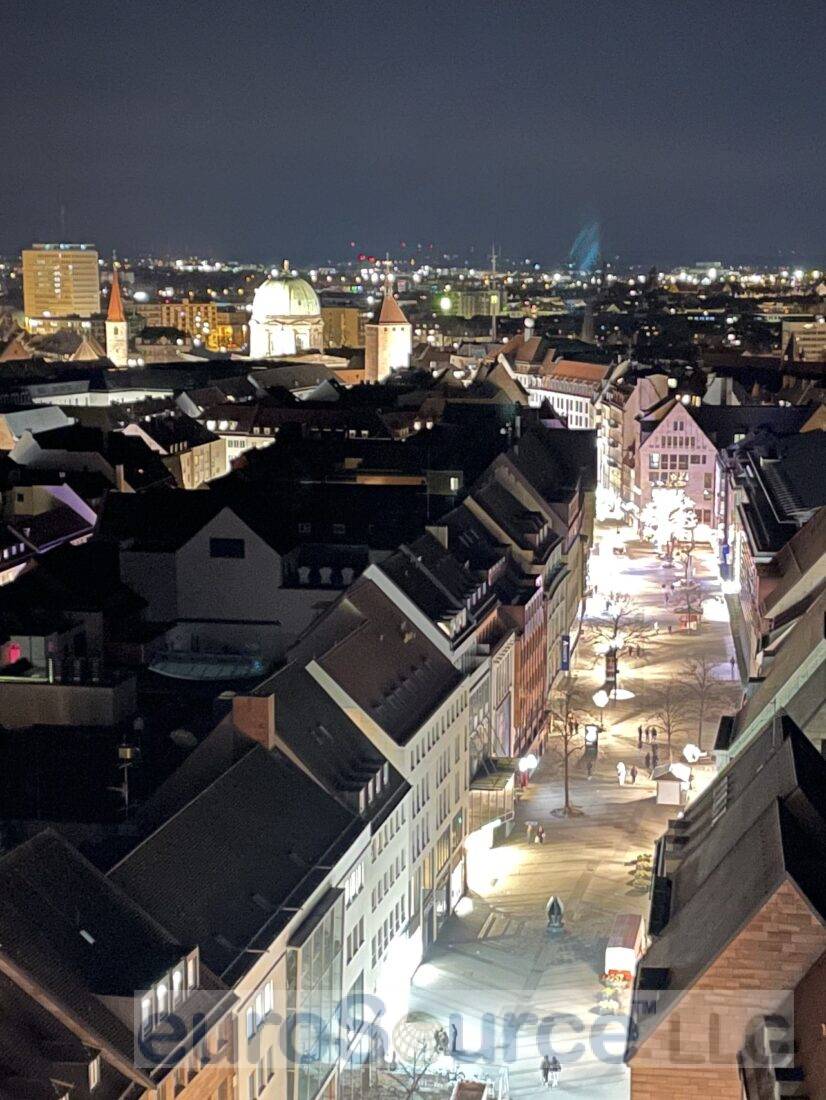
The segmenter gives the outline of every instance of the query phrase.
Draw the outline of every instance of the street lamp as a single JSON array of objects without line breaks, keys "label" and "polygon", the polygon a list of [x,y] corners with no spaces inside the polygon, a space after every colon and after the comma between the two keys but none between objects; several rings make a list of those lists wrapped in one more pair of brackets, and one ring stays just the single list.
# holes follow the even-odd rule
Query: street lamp
[{"label": "street lamp", "polygon": [[598,754],[598,742],[600,727],[594,723],[587,723],[584,728],[585,755],[591,757],[596,757]]}]

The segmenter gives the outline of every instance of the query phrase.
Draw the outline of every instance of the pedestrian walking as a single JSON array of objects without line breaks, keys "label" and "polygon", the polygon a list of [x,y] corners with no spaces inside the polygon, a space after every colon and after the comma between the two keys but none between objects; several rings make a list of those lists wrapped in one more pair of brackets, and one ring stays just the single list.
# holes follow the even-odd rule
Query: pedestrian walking
[{"label": "pedestrian walking", "polygon": [[458,1037],[458,1030],[455,1023],[451,1023],[450,1028],[450,1045],[451,1053],[455,1054],[456,1053]]},{"label": "pedestrian walking", "polygon": [[624,785],[626,777],[626,767],[623,761],[619,761],[616,767],[619,785]]},{"label": "pedestrian walking", "polygon": [[554,1056],[550,1063],[550,1080],[552,1088],[557,1088],[559,1085],[559,1076],[561,1072],[561,1065],[558,1059]]},{"label": "pedestrian walking", "polygon": [[630,771],[631,784],[635,784],[638,772],[636,766],[632,764]]},{"label": "pedestrian walking", "polygon": [[670,636],[672,633],[672,624],[669,623],[668,626],[668,632]]},{"label": "pedestrian walking", "polygon": [[650,771],[651,763],[651,752],[646,752],[644,760],[645,768]]},{"label": "pedestrian walking", "polygon": [[659,631],[659,625],[658,621],[654,621],[654,631],[655,635],[658,635]]},{"label": "pedestrian walking", "polygon": [[551,1063],[549,1058],[546,1054],[542,1059],[540,1066],[540,1071],[542,1082],[545,1087],[549,1087],[549,1080],[551,1069]]},{"label": "pedestrian walking", "polygon": [[536,843],[544,844],[545,833],[544,828],[540,823],[536,830]]},{"label": "pedestrian walking", "polygon": [[638,727],[638,748],[642,748],[643,734],[643,729],[641,723]]},{"label": "pedestrian walking", "polygon": [[735,656],[733,654],[729,660],[731,671],[731,679],[734,680],[734,674],[736,662]]},{"label": "pedestrian walking", "polygon": [[669,602],[669,594],[668,590],[666,590],[665,595],[665,602],[667,606]]}]

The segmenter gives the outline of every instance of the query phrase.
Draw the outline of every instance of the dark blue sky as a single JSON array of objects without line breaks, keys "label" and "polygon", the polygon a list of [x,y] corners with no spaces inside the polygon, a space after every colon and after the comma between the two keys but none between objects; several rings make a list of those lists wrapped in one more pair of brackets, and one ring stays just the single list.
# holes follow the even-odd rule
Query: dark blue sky
[{"label": "dark blue sky", "polygon": [[825,0],[543,0],[415,0],[404,4],[278,0],[1,0],[0,33],[4,97],[0,174],[0,251],[59,234],[61,201],[65,203],[67,235],[127,254],[138,249],[301,261],[346,256],[351,239],[367,252],[399,251],[398,241],[434,243],[441,252],[485,251],[494,237],[506,253],[553,262],[563,259],[582,224],[599,220],[606,252],[629,262],[776,259],[824,264],[826,154],[824,150],[826,5]]}]

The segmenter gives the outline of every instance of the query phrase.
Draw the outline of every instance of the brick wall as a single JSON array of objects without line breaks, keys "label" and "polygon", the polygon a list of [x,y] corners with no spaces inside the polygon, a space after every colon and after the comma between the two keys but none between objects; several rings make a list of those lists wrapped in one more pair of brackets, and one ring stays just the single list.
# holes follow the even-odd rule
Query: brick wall
[{"label": "brick wall", "polygon": [[782,1009],[799,982],[826,949],[826,930],[792,882],[787,881],[773,894],[741,933],[737,936],[642,1045],[631,1062],[631,1100],[712,1100],[741,1100],[742,1093],[735,1060],[755,1015]]},{"label": "brick wall", "polygon": [[806,1077],[806,1093],[812,1097],[826,1096],[826,954],[825,952],[797,988],[795,995],[795,1035],[798,1045],[797,1064],[804,1070]]}]

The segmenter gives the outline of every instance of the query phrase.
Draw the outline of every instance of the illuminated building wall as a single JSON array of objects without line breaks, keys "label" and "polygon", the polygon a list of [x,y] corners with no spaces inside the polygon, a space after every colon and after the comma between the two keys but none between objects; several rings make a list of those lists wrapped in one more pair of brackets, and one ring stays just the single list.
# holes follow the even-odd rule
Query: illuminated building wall
[{"label": "illuminated building wall", "polygon": [[28,328],[30,318],[79,316],[87,317],[100,311],[100,290],[98,254],[93,246],[84,244],[36,244],[22,251],[24,312]]}]

